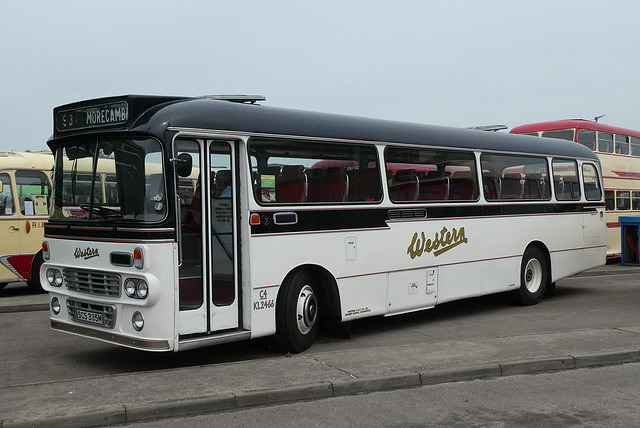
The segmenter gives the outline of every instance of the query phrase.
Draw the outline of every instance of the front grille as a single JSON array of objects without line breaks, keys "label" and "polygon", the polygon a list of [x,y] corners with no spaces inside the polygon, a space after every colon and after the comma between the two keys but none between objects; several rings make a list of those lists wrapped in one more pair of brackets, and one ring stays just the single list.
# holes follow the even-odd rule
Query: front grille
[{"label": "front grille", "polygon": [[120,297],[121,291],[121,277],[116,274],[95,271],[91,271],[71,269],[64,269],[63,272],[64,283],[67,289],[73,291],[87,294],[111,297]]},{"label": "front grille", "polygon": [[115,305],[106,305],[80,301],[73,299],[67,299],[67,308],[69,316],[73,321],[81,322],[94,325],[101,325],[108,328],[113,328],[116,321],[116,309]]}]

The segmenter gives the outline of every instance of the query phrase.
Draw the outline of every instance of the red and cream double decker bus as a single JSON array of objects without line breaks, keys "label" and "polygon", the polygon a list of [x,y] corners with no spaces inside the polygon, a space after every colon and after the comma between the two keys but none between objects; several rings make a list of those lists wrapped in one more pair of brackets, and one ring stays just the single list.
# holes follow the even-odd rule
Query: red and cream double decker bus
[{"label": "red and cream double decker bus", "polygon": [[607,257],[614,258],[621,256],[621,237],[619,216],[640,215],[640,131],[636,131],[608,125],[594,121],[571,119],[528,124],[513,128],[510,132],[516,134],[525,134],[567,140],[577,142],[587,147],[598,155],[602,166],[605,192],[607,235]]},{"label": "red and cream double decker bus", "polygon": [[[330,325],[373,316],[388,316],[431,308],[442,302],[508,291],[520,305],[537,304],[557,280],[604,263],[606,244],[602,176],[598,156],[582,145],[544,138],[531,145],[532,137],[359,118],[260,106],[261,97],[242,96],[184,97],[121,96],[80,102],[54,108],[54,134],[48,144],[55,156],[52,205],[43,243],[42,284],[49,293],[52,329],[142,350],[173,351],[271,335],[282,349],[298,353],[312,345],[322,318]],[[111,196],[101,200],[94,196],[102,171],[112,171]],[[78,198],[79,174],[88,185],[88,197]]]}]

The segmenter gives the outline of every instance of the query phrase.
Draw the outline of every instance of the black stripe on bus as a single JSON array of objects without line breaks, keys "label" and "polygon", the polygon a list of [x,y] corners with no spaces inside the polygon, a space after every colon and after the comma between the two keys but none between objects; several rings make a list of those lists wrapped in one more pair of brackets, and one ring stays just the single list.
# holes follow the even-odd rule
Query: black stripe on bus
[{"label": "black stripe on bus", "polygon": [[[604,208],[604,204],[571,203],[567,204],[533,203],[527,204],[474,205],[403,207],[385,208],[379,207],[352,209],[340,209],[296,210],[286,209],[287,212],[296,212],[298,221],[294,224],[275,224],[273,220],[275,214],[285,211],[254,211],[253,214],[258,214],[261,220],[260,224],[251,226],[252,235],[322,231],[357,230],[367,229],[388,228],[388,222],[431,220],[453,218],[490,217],[554,214],[565,214],[589,212],[596,212],[597,208]],[[409,212],[407,216],[398,215],[403,211]],[[419,212],[426,210],[426,217]]]}]

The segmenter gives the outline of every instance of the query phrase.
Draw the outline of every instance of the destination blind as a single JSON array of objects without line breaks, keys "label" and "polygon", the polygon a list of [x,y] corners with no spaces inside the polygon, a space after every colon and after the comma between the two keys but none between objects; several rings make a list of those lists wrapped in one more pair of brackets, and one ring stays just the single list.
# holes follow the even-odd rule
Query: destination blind
[{"label": "destination blind", "polygon": [[124,101],[112,103],[82,107],[57,112],[55,120],[56,124],[56,130],[60,132],[92,128],[104,127],[128,123],[129,109],[128,103]]}]

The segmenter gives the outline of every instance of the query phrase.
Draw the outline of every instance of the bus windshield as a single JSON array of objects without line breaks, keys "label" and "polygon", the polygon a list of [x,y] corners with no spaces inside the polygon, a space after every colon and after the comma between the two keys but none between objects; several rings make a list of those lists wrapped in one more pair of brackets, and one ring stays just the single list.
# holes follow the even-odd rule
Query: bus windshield
[{"label": "bus windshield", "polygon": [[151,138],[133,139],[101,138],[90,138],[70,141],[55,150],[53,205],[50,218],[54,220],[84,220],[103,221],[132,220],[138,222],[158,222],[165,218],[167,211],[164,173],[161,146],[159,142]]}]

